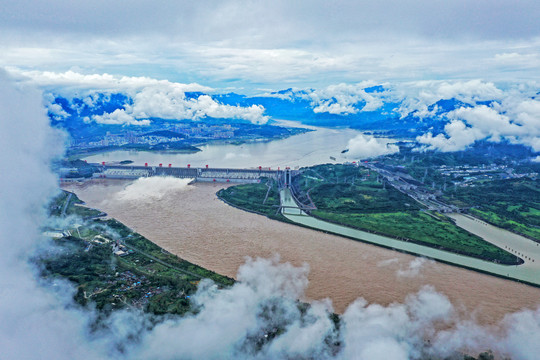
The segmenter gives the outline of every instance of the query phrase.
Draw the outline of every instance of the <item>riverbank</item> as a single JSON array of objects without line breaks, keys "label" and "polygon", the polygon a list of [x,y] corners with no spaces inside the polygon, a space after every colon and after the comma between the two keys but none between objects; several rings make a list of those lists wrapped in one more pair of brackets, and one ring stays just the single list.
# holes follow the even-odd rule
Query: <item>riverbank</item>
[{"label": "riverbank", "polygon": [[[194,167],[203,167],[207,164],[224,168],[255,168],[259,166],[275,168],[279,167],[284,168],[288,166],[292,168],[330,162],[334,163],[346,161],[346,157],[341,152],[351,138],[357,136],[361,132],[353,130],[336,130],[320,128],[315,131],[311,131],[281,139],[264,142],[250,142],[239,145],[215,143],[199,146],[202,151],[192,154],[131,153],[127,151],[108,152],[84,158],[90,163],[96,163],[118,161],[128,159],[133,160],[135,165],[170,163],[183,166],[190,164]],[[330,156],[338,159],[331,161]]]},{"label": "riverbank", "polygon": [[183,190],[169,192],[165,196],[140,202],[120,200],[118,195],[130,182],[115,180],[95,180],[81,185],[73,184],[65,185],[90,206],[104,211],[168,251],[205,268],[235,278],[238,267],[244,263],[246,256],[257,257],[267,257],[280,254],[282,261],[287,261],[297,266],[307,263],[310,267],[309,284],[305,300],[328,298],[332,299],[335,311],[341,314],[351,302],[362,296],[370,303],[386,305],[396,302],[403,302],[408,295],[417,291],[426,285],[432,286],[439,292],[447,296],[459,311],[468,314],[473,312],[480,323],[494,323],[500,321],[506,314],[526,308],[535,309],[540,299],[540,289],[466,269],[426,260],[419,261],[417,257],[310,229],[276,221],[231,207],[218,199],[215,192],[229,186],[225,184],[204,184],[198,183]]},{"label": "riverbank", "polygon": [[[63,192],[52,201],[49,207],[50,216],[56,223],[63,224],[62,235],[53,240],[60,251],[51,252],[36,259],[40,266],[42,277],[52,279],[58,278],[68,280],[78,289],[73,295],[73,300],[84,307],[89,304],[105,314],[127,307],[140,309],[145,312],[156,314],[184,314],[193,310],[189,299],[196,291],[199,281],[206,278],[211,279],[221,287],[227,287],[235,283],[232,279],[200,267],[166,251],[115,219],[106,219],[99,210],[78,206],[82,203],[74,193]],[[77,216],[79,224],[75,224],[61,220],[67,216]]]},{"label": "riverbank", "polygon": [[75,160],[92,156],[96,156],[107,153],[119,151],[138,152],[150,152],[168,154],[193,154],[202,150],[196,146],[187,145],[182,148],[173,148],[167,149],[162,147],[158,148],[142,144],[145,146],[109,146],[97,148],[93,148],[80,150],[68,150],[66,154],[66,160]]},{"label": "riverbank", "polygon": [[[521,265],[512,266],[494,263],[433,248],[355,229],[332,223],[310,216],[301,210],[297,205],[288,189],[281,189],[281,195],[282,211],[283,215],[295,223],[362,241],[366,241],[374,244],[409,253],[428,257],[432,259],[502,277],[527,283],[534,286],[540,286],[539,267],[530,265],[532,260]],[[495,241],[489,236],[495,236],[500,229],[493,227],[490,234],[482,233],[484,240],[499,246],[508,246],[513,242],[502,240],[503,235],[496,236],[500,241]],[[528,255],[540,259],[540,247],[531,246]],[[453,218],[461,220],[459,224],[465,224],[464,220],[456,214]],[[530,240],[523,238],[525,242]]]}]

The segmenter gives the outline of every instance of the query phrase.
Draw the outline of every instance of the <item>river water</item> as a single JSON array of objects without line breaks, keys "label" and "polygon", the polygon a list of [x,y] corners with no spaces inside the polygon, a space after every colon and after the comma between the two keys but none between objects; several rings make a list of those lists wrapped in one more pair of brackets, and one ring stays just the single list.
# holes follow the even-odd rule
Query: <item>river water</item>
[{"label": "river water", "polygon": [[[143,165],[147,163],[152,166],[161,163],[176,166],[186,166],[203,167],[207,164],[211,167],[227,168],[255,168],[259,166],[275,168],[288,166],[293,168],[324,163],[332,163],[348,161],[347,154],[341,154],[342,150],[346,149],[349,140],[361,133],[359,131],[348,129],[335,129],[313,128],[317,130],[275,141],[250,143],[238,146],[227,144],[220,145],[214,144],[200,147],[202,151],[192,154],[161,153],[140,151],[117,151],[98,154],[84,158],[89,162],[96,163],[127,160],[132,160],[135,165]],[[295,125],[288,122],[286,125]]]},{"label": "river water", "polygon": [[224,184],[198,184],[185,188],[172,190],[158,197],[136,200],[123,200],[118,196],[130,182],[114,180],[95,180],[82,185],[70,184],[67,189],[73,191],[90,206],[103,210],[171,252],[185,259],[220,273],[234,277],[238,268],[244,261],[246,256],[257,257],[268,257],[279,253],[282,260],[297,265],[308,263],[311,269],[309,277],[310,283],[305,300],[327,298],[332,300],[336,311],[341,312],[353,301],[362,296],[368,301],[385,305],[395,302],[402,302],[408,294],[418,291],[423,285],[429,285],[449,297],[456,308],[463,316],[474,316],[480,323],[494,323],[502,319],[505,314],[525,308],[536,308],[540,303],[540,289],[512,281],[441,263],[422,259],[395,251],[317,231],[275,221],[230,207],[218,199],[215,194]]}]

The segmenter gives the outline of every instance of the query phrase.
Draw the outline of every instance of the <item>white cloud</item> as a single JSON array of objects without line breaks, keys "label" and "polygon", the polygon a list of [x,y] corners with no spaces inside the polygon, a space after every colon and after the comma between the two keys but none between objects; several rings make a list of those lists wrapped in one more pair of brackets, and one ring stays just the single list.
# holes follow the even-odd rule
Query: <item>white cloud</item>
[{"label": "white cloud", "polygon": [[427,145],[429,150],[440,150],[444,152],[449,152],[462,150],[473,144],[476,141],[485,138],[486,134],[482,133],[480,130],[466,126],[464,122],[460,121],[452,121],[444,127],[445,133],[434,136],[430,133],[424,134],[416,138],[419,143]]},{"label": "white cloud", "polygon": [[[201,306],[199,313],[178,321],[169,321],[159,325],[144,340],[140,348],[142,358],[150,357],[159,359],[182,358],[218,359],[247,358],[273,359],[300,356],[323,358],[329,355],[324,339],[333,333],[333,325],[328,316],[332,310],[328,302],[317,302],[303,316],[297,306],[296,299],[303,296],[308,284],[307,278],[308,266],[294,267],[287,263],[279,263],[279,257],[268,259],[248,259],[245,265],[240,267],[238,273],[239,282],[229,289],[218,290],[211,282],[202,282],[194,301]],[[276,338],[265,346],[260,345],[269,335]]]},{"label": "white cloud", "polygon": [[[525,145],[540,152],[540,101],[534,99],[539,87],[534,83],[520,83],[505,90],[500,89],[492,83],[479,80],[465,81],[422,81],[390,85],[385,83],[383,92],[367,93],[364,88],[377,84],[371,80],[351,85],[342,83],[318,89],[293,90],[283,95],[289,98],[296,96],[310,101],[315,113],[326,113],[343,115],[354,114],[364,111],[380,111],[386,103],[401,104],[395,111],[403,116],[413,112],[418,119],[449,121],[442,134],[425,133],[416,139],[428,148],[449,151],[462,150],[477,141],[487,139],[494,142],[504,140]],[[83,92],[85,103],[91,106],[97,101],[95,90],[122,92],[132,97],[133,103],[111,113],[92,116],[89,120],[106,124],[148,125],[152,117],[171,119],[200,119],[207,117],[241,119],[257,123],[265,123],[269,120],[262,105],[255,105],[246,107],[221,104],[207,95],[201,95],[191,98],[186,97],[186,91],[213,90],[197,84],[184,84],[142,77],[119,77],[107,74],[84,75],[73,71],[61,73],[31,71],[27,72],[15,71],[22,76],[31,76],[33,81],[45,88],[56,87],[56,92],[74,95]],[[455,99],[470,106],[446,112],[436,106],[429,110],[437,101]],[[58,105],[49,104],[50,111],[54,113],[58,120],[68,115]],[[395,152],[395,148],[390,146],[379,154]],[[481,103],[493,101],[488,106]],[[381,147],[371,144],[375,150]]]},{"label": "white cloud", "polygon": [[[525,310],[506,316],[502,322],[491,326],[482,326],[470,319],[461,319],[448,299],[430,286],[425,286],[416,293],[408,295],[403,303],[393,303],[387,306],[372,304],[361,298],[350,305],[342,316],[338,335],[329,317],[332,310],[331,304],[326,300],[316,302],[302,315],[294,299],[302,297],[307,287],[308,267],[297,268],[275,259],[249,259],[239,270],[238,277],[240,281],[230,288],[219,290],[210,282],[202,282],[195,297],[200,311],[183,319],[171,319],[160,324],[151,332],[146,333],[140,346],[133,349],[130,355],[140,358],[172,359],[176,358],[245,359],[309,358],[324,359],[399,360],[462,356],[464,352],[474,355],[492,348],[497,356],[510,356],[516,360],[532,360],[537,356],[540,332],[540,310]],[[339,351],[331,345],[338,340],[341,344]]]},{"label": "white cloud", "polygon": [[354,114],[359,111],[354,106],[355,102],[351,104],[345,105],[341,103],[337,102],[333,102],[332,100],[320,100],[318,105],[313,108],[313,113],[327,113],[339,115],[345,115]]},{"label": "white cloud", "polygon": [[59,121],[63,120],[69,116],[69,114],[65,111],[63,109],[60,105],[56,104],[51,104],[50,102],[47,106],[48,112],[52,114],[55,120]]},{"label": "white cloud", "polygon": [[510,67],[533,68],[535,67],[538,68],[540,65],[540,58],[538,54],[523,54],[515,52],[505,53],[496,54],[494,58],[494,62]]},{"label": "white cloud", "polygon": [[419,257],[417,257],[411,261],[406,268],[399,268],[396,274],[399,277],[416,277],[420,274],[426,263],[433,262],[425,258]]},{"label": "white cloud", "polygon": [[479,101],[497,100],[502,96],[503,92],[492,83],[479,80],[473,80],[465,82],[452,82],[454,83],[445,82],[441,83],[436,92],[435,96],[441,99],[448,99],[455,98],[466,103],[473,104]]},{"label": "white cloud", "polygon": [[401,84],[398,88],[398,95],[404,100],[400,107],[399,112],[403,117],[414,111],[418,111],[417,116],[421,118],[430,115],[427,111],[428,107],[440,100],[445,100],[454,99],[470,105],[476,105],[477,102],[499,100],[503,98],[504,92],[495,86],[493,83],[476,79],[468,81],[420,81]]},{"label": "white cloud", "polygon": [[85,74],[71,70],[64,72],[40,71],[35,70],[29,71],[24,71],[17,68],[10,68],[10,72],[14,75],[31,79],[33,84],[46,89],[52,88],[63,95],[72,96],[85,91],[92,92],[96,91],[107,92],[121,92],[133,95],[139,91],[147,87],[162,87],[173,90],[179,93],[190,92],[212,92],[214,89],[196,83],[186,84],[155,79],[147,77],[121,76],[104,73]]},{"label": "white cloud", "polygon": [[265,110],[263,106],[257,105],[246,107],[226,105],[217,102],[207,95],[200,95],[195,98],[187,98],[185,92],[213,92],[213,89],[197,84],[184,84],[162,80],[158,80],[145,77],[121,77],[108,74],[98,74],[86,75],[71,71],[62,73],[31,71],[13,71],[24,77],[30,78],[32,82],[41,87],[70,98],[76,96],[84,95],[83,102],[89,106],[93,106],[97,99],[96,92],[105,92],[106,96],[112,92],[118,92],[133,97],[133,105],[125,105],[125,109],[118,109],[111,113],[92,116],[91,120],[104,124],[149,125],[151,117],[180,120],[185,119],[198,120],[205,117],[240,119],[260,124],[268,122],[268,116],[264,115]]},{"label": "white cloud", "polygon": [[525,67],[515,62],[510,65],[497,60],[538,55],[540,33],[536,21],[540,13],[540,6],[534,1],[482,3],[460,0],[445,2],[432,2],[421,0],[406,4],[395,0],[385,0],[367,4],[363,2],[346,2],[337,7],[320,0],[303,3],[278,0],[269,5],[239,1],[207,2],[165,1],[159,8],[140,1],[131,2],[128,9],[117,3],[95,1],[93,6],[70,3],[64,0],[57,0],[46,5],[14,2],[5,5],[0,16],[0,65],[64,71],[73,67],[94,72],[124,72],[128,74],[152,74],[157,77],[174,76],[176,80],[189,79],[221,86],[257,86],[291,84],[298,86],[325,86],[330,83],[355,82],[364,79],[392,80],[437,79],[468,79],[482,77],[493,80],[538,79],[538,72],[531,66]]},{"label": "white cloud", "polygon": [[505,139],[513,143],[518,143],[530,147],[535,151],[540,151],[540,102],[526,97],[520,98],[509,96],[493,106],[480,105],[468,108],[463,107],[447,113],[444,115],[452,121],[444,127],[444,133],[435,136],[431,133],[426,133],[416,138],[419,143],[428,145],[428,149],[435,149],[443,151],[456,151],[465,149],[476,141],[486,139],[493,142],[499,142]]},{"label": "white cloud", "polygon": [[363,89],[377,84],[370,80],[352,85],[343,83],[335,85],[331,85],[321,89],[310,90],[306,90],[303,97],[310,100],[315,113],[326,113],[342,115],[354,114],[365,111],[373,111],[377,110],[383,106],[383,100],[385,93],[368,93]]},{"label": "white cloud", "polygon": [[3,170],[0,179],[0,297],[0,346],[2,357],[13,359],[34,359],[38,358],[59,359],[74,359],[86,354],[89,359],[100,359],[107,356],[104,347],[96,349],[86,337],[90,315],[71,305],[72,288],[60,280],[55,281],[56,286],[36,280],[36,270],[29,260],[39,246],[50,246],[41,236],[40,226],[46,221],[45,204],[57,190],[57,180],[50,170],[50,162],[62,153],[63,138],[50,128],[40,93],[26,86],[15,86],[5,74],[0,71],[0,163]]},{"label": "white cloud", "polygon": [[364,299],[359,299],[349,306],[343,315],[343,333],[344,347],[342,359],[350,359],[354,358],[369,360],[385,359],[392,360],[404,360],[419,357],[423,352],[425,336],[434,332],[434,326],[446,323],[453,317],[453,307],[447,298],[437,293],[430,287],[425,287],[416,294],[408,296],[404,304],[395,303],[385,307],[375,304],[368,304]]},{"label": "white cloud", "polygon": [[506,315],[501,325],[503,329],[504,335],[503,340],[494,347],[501,352],[506,354],[512,358],[519,359],[533,360],[540,351],[540,309],[534,310],[524,310],[514,313]]},{"label": "white cloud", "polygon": [[484,105],[480,105],[473,108],[460,108],[446,114],[449,118],[458,119],[464,121],[484,137],[489,137],[494,141],[499,141],[501,135],[510,136],[518,136],[523,134],[526,129],[513,123],[509,117],[499,113],[492,108]]},{"label": "white cloud", "polygon": [[376,137],[369,135],[359,134],[348,142],[347,148],[349,151],[345,154],[347,158],[356,159],[361,159],[380,156],[399,152],[399,146],[389,143],[394,140]]},{"label": "white cloud", "polygon": [[143,126],[150,125],[150,120],[146,119],[142,120],[136,120],[133,116],[129,114],[123,109],[117,109],[111,113],[105,113],[102,115],[94,115],[90,118],[97,123],[101,124],[118,125],[132,125]]},{"label": "white cloud", "polygon": [[234,106],[221,104],[217,102],[207,95],[201,95],[196,98],[188,99],[180,89],[172,87],[146,87],[136,94],[133,99],[133,105],[126,107],[127,111],[137,118],[157,117],[167,119],[187,119],[198,120],[205,117],[226,118],[241,119],[248,120],[254,123],[265,123],[269,118],[263,115],[265,110],[262,106],[253,105],[249,107]]}]

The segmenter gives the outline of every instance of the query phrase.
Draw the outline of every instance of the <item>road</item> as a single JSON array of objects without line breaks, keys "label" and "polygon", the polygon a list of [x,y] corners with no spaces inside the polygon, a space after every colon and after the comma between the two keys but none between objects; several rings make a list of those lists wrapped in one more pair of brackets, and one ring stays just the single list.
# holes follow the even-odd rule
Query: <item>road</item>
[{"label": "road", "polygon": [[74,193],[68,192],[68,196],[64,204],[60,217],[64,217],[66,213],[68,207],[70,203],[71,199]]}]

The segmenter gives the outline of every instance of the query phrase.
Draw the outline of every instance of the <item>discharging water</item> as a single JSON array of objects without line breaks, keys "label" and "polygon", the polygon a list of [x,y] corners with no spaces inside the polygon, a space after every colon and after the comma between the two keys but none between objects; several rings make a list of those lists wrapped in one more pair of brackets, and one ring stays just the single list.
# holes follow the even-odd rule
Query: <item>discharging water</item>
[{"label": "discharging water", "polygon": [[357,298],[362,296],[368,301],[385,305],[395,302],[402,302],[408,294],[418,291],[423,285],[430,285],[447,296],[458,310],[468,313],[472,311],[481,322],[492,323],[500,320],[505,314],[525,308],[536,308],[540,303],[540,289],[530,286],[469,270],[424,259],[376,246],[304,228],[275,221],[230,207],[218,199],[215,194],[224,184],[199,184],[168,192],[158,198],[131,200],[119,200],[118,195],[129,182],[108,180],[90,182],[83,185],[69,185],[67,189],[73,191],[90,206],[100,208],[159,245],[185,259],[220,273],[234,277],[238,268],[244,261],[246,256],[257,257],[268,257],[280,253],[282,261],[288,261],[298,266],[305,262],[310,266],[308,299],[331,298],[338,313]]}]

